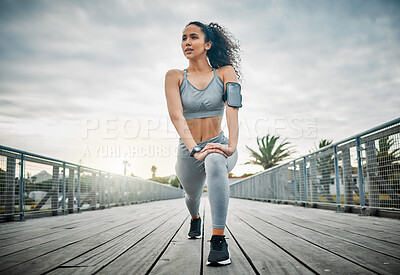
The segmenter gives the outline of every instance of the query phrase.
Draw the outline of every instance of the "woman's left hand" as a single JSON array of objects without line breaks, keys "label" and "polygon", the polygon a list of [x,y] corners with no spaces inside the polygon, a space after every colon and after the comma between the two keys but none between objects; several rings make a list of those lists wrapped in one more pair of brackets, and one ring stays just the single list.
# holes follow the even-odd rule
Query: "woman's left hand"
[{"label": "woman's left hand", "polygon": [[232,155],[235,151],[237,149],[233,148],[229,147],[229,146],[218,143],[209,143],[199,152],[203,152],[209,149],[218,149],[224,152],[228,157]]}]

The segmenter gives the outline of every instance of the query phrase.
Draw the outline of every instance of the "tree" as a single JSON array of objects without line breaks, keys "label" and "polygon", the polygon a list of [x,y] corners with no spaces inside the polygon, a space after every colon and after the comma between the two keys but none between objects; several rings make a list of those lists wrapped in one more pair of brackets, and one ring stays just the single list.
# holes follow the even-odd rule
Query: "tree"
[{"label": "tree", "polygon": [[157,170],[157,167],[153,165],[151,168],[152,176],[152,178],[155,178],[155,174]]},{"label": "tree", "polygon": [[179,177],[175,177],[175,179],[171,180],[170,185],[171,183],[171,186],[179,188],[182,188],[180,184],[180,182],[178,178]]},{"label": "tree", "polygon": [[267,135],[261,138],[257,136],[257,142],[259,149],[260,153],[246,146],[246,148],[250,151],[251,155],[254,159],[247,162],[244,164],[254,164],[263,166],[264,170],[272,167],[277,165],[281,162],[288,158],[291,154],[295,152],[290,150],[291,147],[284,147],[291,143],[284,140],[277,146],[277,142],[281,136],[276,136],[267,134]]},{"label": "tree", "polygon": [[310,150],[310,153],[314,151],[318,151],[318,150],[331,144],[332,144],[333,140],[325,139],[321,139],[318,146],[314,144],[314,149]]}]

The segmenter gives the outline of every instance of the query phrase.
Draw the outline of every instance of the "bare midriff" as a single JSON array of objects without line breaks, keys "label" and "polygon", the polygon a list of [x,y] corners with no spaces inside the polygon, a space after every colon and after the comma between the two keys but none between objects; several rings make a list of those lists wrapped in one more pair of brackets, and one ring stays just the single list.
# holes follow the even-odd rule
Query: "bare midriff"
[{"label": "bare midriff", "polygon": [[219,135],[221,133],[221,129],[222,117],[209,117],[205,118],[187,119],[186,121],[188,125],[193,138],[194,139],[196,143],[207,140]]}]

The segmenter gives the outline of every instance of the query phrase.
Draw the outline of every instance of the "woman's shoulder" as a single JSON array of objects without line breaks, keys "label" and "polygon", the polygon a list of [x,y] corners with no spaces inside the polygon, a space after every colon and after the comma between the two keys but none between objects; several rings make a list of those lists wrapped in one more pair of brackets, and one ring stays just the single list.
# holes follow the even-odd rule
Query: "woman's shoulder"
[{"label": "woman's shoulder", "polygon": [[216,69],[218,76],[223,80],[234,81],[235,78],[236,80],[236,75],[234,67],[231,65],[226,65],[221,67],[217,69]]},{"label": "woman's shoulder", "polygon": [[168,70],[165,76],[166,81],[168,79],[169,81],[178,83],[179,87],[180,86],[183,80],[184,72],[183,70],[177,69],[172,69]]},{"label": "woman's shoulder", "polygon": [[176,69],[171,69],[167,71],[166,76],[174,77],[182,75],[183,77],[184,70]]},{"label": "woman's shoulder", "polygon": [[215,70],[222,72],[227,72],[234,71],[234,67],[231,65],[226,65],[222,66]]}]

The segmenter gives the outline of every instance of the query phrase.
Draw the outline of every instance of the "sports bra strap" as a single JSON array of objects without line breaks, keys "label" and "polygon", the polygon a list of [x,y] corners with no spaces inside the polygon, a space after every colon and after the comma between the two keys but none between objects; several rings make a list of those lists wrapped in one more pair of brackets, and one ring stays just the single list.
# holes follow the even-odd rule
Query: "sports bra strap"
[{"label": "sports bra strap", "polygon": [[[187,77],[187,69],[184,69],[184,79],[188,78]],[[215,76],[216,74],[217,76],[216,69],[214,68],[212,68]]]}]

